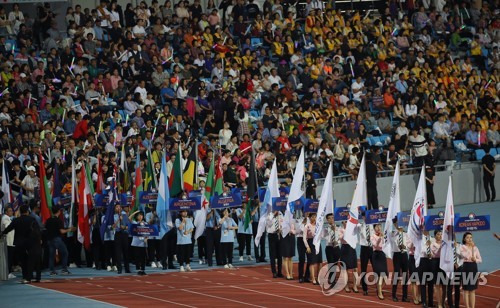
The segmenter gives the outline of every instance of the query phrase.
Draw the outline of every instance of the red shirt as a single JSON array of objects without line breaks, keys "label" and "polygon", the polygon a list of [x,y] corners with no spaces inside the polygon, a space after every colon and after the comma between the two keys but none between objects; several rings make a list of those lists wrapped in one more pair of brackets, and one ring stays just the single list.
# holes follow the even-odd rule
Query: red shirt
[{"label": "red shirt", "polygon": [[239,148],[241,150],[242,154],[246,154],[250,152],[251,150],[251,146],[252,146],[251,142],[247,141],[242,141]]},{"label": "red shirt", "polygon": [[82,120],[76,125],[75,130],[72,137],[74,139],[78,139],[82,137],[86,137],[88,132],[88,121],[86,120]]}]

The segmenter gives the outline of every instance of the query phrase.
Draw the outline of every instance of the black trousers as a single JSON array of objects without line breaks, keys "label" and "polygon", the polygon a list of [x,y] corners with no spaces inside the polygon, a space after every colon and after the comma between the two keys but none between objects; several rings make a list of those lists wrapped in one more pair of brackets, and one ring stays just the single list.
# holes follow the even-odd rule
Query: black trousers
[{"label": "black trousers", "polygon": [[143,271],[145,270],[146,260],[146,254],[147,248],[145,247],[134,247],[135,251],[135,259],[138,270]]},{"label": "black trousers", "polygon": [[102,249],[103,251],[103,246],[101,241],[96,242],[92,243],[91,247],[92,251],[92,258],[96,267],[96,269],[100,269],[102,268],[102,264],[101,259],[103,256]]},{"label": "black trousers", "polygon": [[123,259],[123,264],[125,268],[125,271],[130,272],[129,261],[129,239],[128,233],[122,231],[120,232],[116,232],[115,235],[114,245],[115,251],[115,260],[118,271],[122,271],[122,261]]},{"label": "black trousers", "polygon": [[224,265],[223,255],[221,241],[221,230],[220,228],[216,228],[218,229],[214,230],[214,246],[216,258],[216,264],[219,265]]},{"label": "black trousers", "polygon": [[367,291],[368,287],[366,281],[366,275],[368,264],[368,262],[370,262],[373,268],[372,258],[373,252],[373,248],[369,246],[360,246],[360,252],[361,272],[361,276],[362,278],[361,283],[363,291]]},{"label": "black trousers", "polygon": [[161,260],[160,248],[161,240],[155,239],[148,239],[147,245],[148,244],[147,250],[148,252],[148,258],[147,262],[150,263],[152,262]]},{"label": "black trousers", "polygon": [[8,254],[7,256],[8,260],[8,272],[11,273],[13,272],[14,261],[15,251],[15,246],[7,246],[7,250]]},{"label": "black trousers", "polygon": [[200,260],[205,259],[206,259],[206,239],[205,235],[198,237],[197,241],[198,253],[198,257]]},{"label": "black trousers", "polygon": [[[27,280],[32,280],[33,278],[33,271],[36,271],[35,280],[39,281],[41,280],[42,258],[42,250],[40,246],[38,244],[38,247],[31,247],[28,252],[28,260],[27,264],[28,268],[27,267],[28,274],[27,272],[28,277]],[[24,269],[23,267],[23,271],[24,273]]]},{"label": "black trousers", "polygon": [[367,199],[368,203],[367,205],[368,209],[378,209],[379,205],[378,200],[378,195],[376,187],[367,187]]},{"label": "black trousers", "polygon": [[[489,175],[491,174],[487,174],[486,175],[487,171],[482,171],[486,173],[485,174],[483,177],[483,183],[487,200],[494,200],[496,199],[496,192],[494,182],[494,176]],[[490,195],[490,191],[491,189],[491,193]]]},{"label": "black trousers", "polygon": [[[455,269],[454,273],[455,277],[452,281],[448,280],[447,291],[447,297],[448,307],[453,308],[459,308],[460,306],[460,289],[461,285],[460,281],[461,277],[462,267],[460,267]],[[455,293],[453,297],[453,292],[455,292]]]},{"label": "black trousers", "polygon": [[104,266],[112,266],[116,265],[116,264],[115,260],[116,256],[114,256],[114,241],[104,241]]},{"label": "black trousers", "polygon": [[432,274],[432,259],[426,258],[421,258],[419,268],[418,267],[420,281],[421,297],[422,303],[432,307],[433,301],[433,291],[434,286],[432,280],[430,276]]},{"label": "black trousers", "polygon": [[233,254],[233,247],[234,243],[232,242],[223,242],[225,243],[221,243],[222,249],[222,263],[225,264],[232,264]]},{"label": "black trousers", "polygon": [[170,266],[168,267],[173,267],[173,257],[176,251],[176,233],[175,229],[172,229],[164,235],[161,241],[160,247],[161,253],[162,266],[165,267]]},{"label": "black trousers", "polygon": [[240,257],[243,256],[244,251],[245,253],[245,247],[246,249],[246,255],[249,256],[251,255],[251,248],[252,234],[248,234],[238,233],[237,235],[239,254]]},{"label": "black trousers", "polygon": [[[261,237],[259,245],[259,247],[256,246],[254,241],[254,251],[255,259],[257,260],[261,259],[265,259],[266,255],[265,248],[265,244],[266,236],[265,232],[264,232]],[[254,238],[255,239],[257,234],[258,228],[258,222],[252,222],[253,239]]]},{"label": "black trousers", "polygon": [[[301,237],[297,237],[297,247],[299,263],[298,264],[298,269],[299,279],[304,278],[309,279],[310,274],[309,269],[309,265],[308,263],[306,266],[306,246],[303,242],[303,238]],[[306,268],[304,272],[304,268],[305,264]]]},{"label": "black trousers", "polygon": [[[282,260],[280,242],[281,244],[281,235],[277,233],[268,233],[269,248],[270,262],[271,270],[273,274],[282,274]],[[277,260],[277,265],[276,262],[276,258]]]},{"label": "black trousers", "polygon": [[331,264],[339,261],[340,257],[340,247],[338,246],[332,247],[334,246],[326,246],[325,251],[326,256],[327,260],[328,263]]},{"label": "black trousers", "polygon": [[184,266],[184,262],[187,265],[191,264],[190,263],[190,258],[191,244],[183,244],[181,245],[177,245],[177,257],[178,261],[181,266]]},{"label": "black trousers", "polygon": [[215,242],[215,232],[214,228],[208,227],[205,230],[206,253],[206,258],[208,266],[213,266],[213,257]]},{"label": "black trousers", "polygon": [[402,280],[403,298],[407,298],[408,294],[408,287],[407,283],[408,279],[409,261],[407,252],[401,253],[403,252],[393,252],[393,261],[394,275],[392,283],[393,283],[392,290],[392,296],[396,298],[397,288],[399,283],[399,279],[401,276]]},{"label": "black trousers", "polygon": [[27,280],[31,280],[32,272],[30,274],[28,266],[29,261],[28,256],[28,250],[29,248],[26,243],[20,243],[22,244],[17,244],[15,248],[16,253],[15,254],[21,265],[23,279]]}]

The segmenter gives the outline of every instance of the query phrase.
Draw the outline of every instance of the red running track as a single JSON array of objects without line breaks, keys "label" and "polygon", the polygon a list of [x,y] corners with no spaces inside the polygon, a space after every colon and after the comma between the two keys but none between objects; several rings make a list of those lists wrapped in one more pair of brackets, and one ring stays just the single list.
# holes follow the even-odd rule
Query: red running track
[{"label": "red running track", "polygon": [[[123,275],[111,277],[81,278],[50,280],[37,285],[42,288],[63,292],[95,301],[104,302],[126,307],[160,306],[165,307],[213,307],[217,305],[227,307],[272,307],[276,305],[294,307],[415,307],[414,303],[393,302],[391,298],[390,287],[386,287],[384,292],[385,300],[379,300],[376,296],[375,287],[369,287],[369,295],[341,292],[331,296],[323,295],[320,287],[309,284],[299,284],[297,280],[289,281],[279,278],[273,279],[268,266],[240,267],[232,270],[219,268],[182,273],[174,273],[170,272],[151,274],[147,276]],[[500,270],[488,275],[488,284],[477,289],[476,307],[497,307],[500,301]],[[397,288],[400,293],[402,288]],[[397,294],[400,299],[402,294]]]}]

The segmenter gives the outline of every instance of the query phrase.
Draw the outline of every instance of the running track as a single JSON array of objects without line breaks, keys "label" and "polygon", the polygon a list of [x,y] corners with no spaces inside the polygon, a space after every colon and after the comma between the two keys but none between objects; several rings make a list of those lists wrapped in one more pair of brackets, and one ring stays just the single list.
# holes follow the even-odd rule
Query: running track
[{"label": "running track", "polygon": [[[268,266],[256,266],[236,268],[232,270],[220,268],[182,273],[176,272],[168,272],[151,274],[147,276],[121,275],[110,277],[80,278],[46,280],[39,284],[32,284],[31,287],[40,288],[66,293],[93,301],[102,302],[125,307],[163,306],[174,307],[213,307],[217,305],[227,307],[270,307],[274,306],[305,307],[417,307],[412,303],[392,302],[390,288],[386,286],[384,292],[385,300],[379,300],[376,296],[375,287],[369,287],[369,296],[359,294],[341,292],[332,296],[324,296],[319,286],[315,286],[309,283],[299,284],[297,280],[289,281],[281,278],[273,279]],[[500,299],[500,270],[488,275],[488,283],[484,286],[480,286],[477,292],[476,307],[499,307]],[[398,287],[398,298],[401,299],[401,287]],[[465,307],[462,298],[461,307]]]}]

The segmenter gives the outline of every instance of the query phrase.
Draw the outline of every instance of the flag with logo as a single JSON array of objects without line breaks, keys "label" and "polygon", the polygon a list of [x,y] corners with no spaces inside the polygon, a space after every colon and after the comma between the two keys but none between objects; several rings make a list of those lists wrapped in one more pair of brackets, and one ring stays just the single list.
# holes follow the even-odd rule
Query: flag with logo
[{"label": "flag with logo", "polygon": [[410,241],[414,244],[415,248],[415,265],[418,267],[420,263],[422,244],[423,237],[424,217],[427,216],[427,198],[425,178],[425,166],[422,166],[421,172],[419,181],[412,209],[410,216],[408,228],[408,234]]},{"label": "flag with logo", "polygon": [[400,189],[399,185],[400,175],[400,165],[399,160],[396,164],[391,190],[391,192],[386,221],[384,228],[384,239],[383,250],[387,258],[392,258],[393,254],[393,242],[391,239],[393,232],[396,231],[393,223],[393,219],[396,218],[398,213],[401,212],[400,199]]},{"label": "flag with logo", "polygon": [[446,205],[443,224],[443,233],[440,260],[440,267],[446,274],[448,278],[453,274],[454,270],[454,223],[455,225],[454,216],[455,218],[454,210],[454,206],[452,184],[452,178],[450,175],[448,188]]},{"label": "flag with logo", "polygon": [[365,157],[363,156],[358,176],[354,193],[349,212],[349,216],[347,222],[344,236],[344,240],[354,249],[356,248],[358,241],[358,234],[359,230],[357,226],[359,222],[359,206],[367,206],[367,197],[366,176],[366,172]]},{"label": "flag with logo", "polygon": [[316,225],[315,234],[313,239],[313,243],[315,246],[315,252],[319,253],[320,246],[324,221],[326,214],[331,213],[331,208],[332,210],[334,201],[333,199],[333,160],[332,160],[329,167],[325,181],[323,187],[317,211]]},{"label": "flag with logo", "polygon": [[282,236],[286,237],[290,231],[293,220],[294,205],[297,200],[303,198],[304,192],[302,189],[305,173],[305,156],[304,147],[302,147],[301,152],[294,171],[293,180],[290,188],[290,192],[288,196],[285,214],[282,226]]},{"label": "flag with logo", "polygon": [[272,166],[272,167],[264,199],[261,205],[260,210],[260,217],[256,236],[254,241],[256,246],[259,246],[261,237],[265,231],[266,227],[267,217],[270,212],[272,208],[272,199],[280,196],[278,175],[277,168],[276,157]]}]

